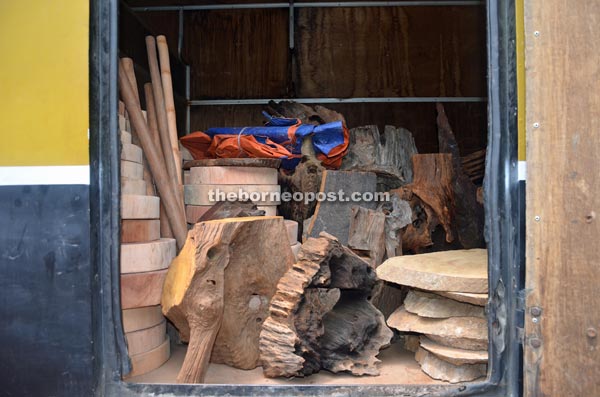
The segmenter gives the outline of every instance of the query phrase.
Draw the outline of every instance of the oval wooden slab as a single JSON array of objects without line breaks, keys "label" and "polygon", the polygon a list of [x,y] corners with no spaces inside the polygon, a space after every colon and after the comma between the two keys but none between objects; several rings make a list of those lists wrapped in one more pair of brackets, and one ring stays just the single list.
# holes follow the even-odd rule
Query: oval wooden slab
[{"label": "oval wooden slab", "polygon": [[[184,185],[184,194],[185,204],[194,205],[214,205],[218,200],[217,192],[221,192],[225,194],[232,193],[239,195],[240,190],[249,194],[249,198],[257,205],[278,205],[280,202],[276,200],[271,200],[271,194],[275,193],[279,194],[280,190],[280,185],[216,185]],[[253,195],[260,195],[257,200],[252,200]],[[210,192],[214,192],[214,200],[211,200]],[[262,193],[266,193],[265,200],[262,200]]]},{"label": "oval wooden slab", "polygon": [[487,305],[488,298],[488,294],[463,293],[461,292],[451,292],[433,291],[437,294],[461,302],[469,303],[474,305],[483,306]]},{"label": "oval wooden slab", "polygon": [[176,246],[175,239],[169,238],[163,238],[155,241],[138,243],[121,244],[121,274],[131,273],[150,272],[158,270],[166,269],[176,255]]},{"label": "oval wooden slab", "polygon": [[121,160],[121,177],[131,179],[143,179],[143,168],[142,164],[129,161]]},{"label": "oval wooden slab", "polygon": [[286,219],[284,222],[287,230],[290,243],[290,245],[294,245],[299,242],[298,241],[298,223],[295,221]]},{"label": "oval wooden slab", "polygon": [[163,365],[170,357],[170,342],[169,337],[165,334],[165,341],[157,347],[147,352],[131,356],[130,356],[132,368],[132,371],[123,378],[129,378],[147,373]]},{"label": "oval wooden slab", "polygon": [[145,180],[135,179],[122,178],[121,183],[121,195],[146,195],[147,189],[147,185]]},{"label": "oval wooden slab", "polygon": [[135,195],[122,195],[121,202],[121,219],[159,219],[160,213],[160,200],[158,196]]},{"label": "oval wooden slab", "polygon": [[122,314],[123,328],[125,333],[131,332],[152,327],[161,323],[164,319],[161,306],[159,305],[122,310]]},{"label": "oval wooden slab", "polygon": [[253,167],[258,167],[279,168],[281,164],[281,159],[259,158],[219,158],[217,159],[205,159],[186,161],[183,165],[183,169],[190,169],[194,167],[224,166]]},{"label": "oval wooden slab", "polygon": [[120,132],[120,136],[121,142],[123,145],[132,143],[132,137],[131,133],[125,130],[121,130]]},{"label": "oval wooden slab", "polygon": [[125,335],[128,347],[128,352],[129,356],[137,355],[152,350],[162,344],[164,341],[166,333],[166,321],[164,320],[160,323],[151,327],[127,333]]},{"label": "oval wooden slab", "polygon": [[121,223],[121,243],[137,243],[154,241],[160,239],[160,220],[156,219],[124,219]]},{"label": "oval wooden slab", "polygon": [[189,184],[214,184],[237,185],[277,185],[277,180],[278,174],[277,169],[264,167],[242,167],[232,166],[228,167],[220,166],[214,166],[212,167],[195,167],[190,169]]},{"label": "oval wooden slab", "polygon": [[160,304],[163,285],[168,269],[158,271],[138,273],[121,274],[121,308],[126,309],[152,306]]},{"label": "oval wooden slab", "polygon": [[121,160],[129,161],[137,163],[142,164],[143,155],[142,150],[139,146],[132,144],[123,144],[121,151]]}]

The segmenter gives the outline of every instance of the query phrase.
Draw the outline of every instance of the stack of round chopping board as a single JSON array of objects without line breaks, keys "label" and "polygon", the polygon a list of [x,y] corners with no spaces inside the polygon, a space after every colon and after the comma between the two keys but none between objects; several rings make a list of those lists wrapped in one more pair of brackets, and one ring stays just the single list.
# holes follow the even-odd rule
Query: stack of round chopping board
[{"label": "stack of round chopping board", "polygon": [[160,197],[147,195],[146,183],[143,178],[143,154],[140,147],[131,143],[131,133],[123,130],[121,134],[122,149],[121,154],[121,262],[121,304],[124,330],[133,371],[127,377],[144,374],[157,368],[167,361],[170,355],[169,339],[166,333],[166,321],[162,314],[160,303],[163,285],[170,262],[176,255],[176,244],[175,239],[160,237]]},{"label": "stack of round chopping board", "polygon": [[298,231],[298,222],[291,220],[284,220],[287,231],[293,254],[296,259],[301,246],[301,242],[297,241]]},{"label": "stack of round chopping board", "polygon": [[[258,208],[265,211],[265,215],[270,216],[276,215],[277,207],[280,203],[279,199],[280,189],[277,180],[277,169],[265,167],[223,166],[199,166],[190,168],[189,173],[184,174],[185,181],[184,196],[186,207],[186,217],[188,223],[196,223],[199,218],[218,201],[230,200],[233,195],[240,198],[240,192],[247,195]],[[219,195],[226,196],[225,200],[219,200]],[[261,199],[256,200],[257,196]]]}]

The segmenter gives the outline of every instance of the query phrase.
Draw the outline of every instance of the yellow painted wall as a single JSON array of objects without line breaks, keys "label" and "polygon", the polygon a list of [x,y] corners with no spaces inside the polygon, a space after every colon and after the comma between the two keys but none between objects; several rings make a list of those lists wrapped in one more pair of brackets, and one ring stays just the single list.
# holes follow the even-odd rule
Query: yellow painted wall
[{"label": "yellow painted wall", "polygon": [[89,143],[88,139],[89,111],[88,90],[89,2],[85,0],[0,0],[0,166],[57,165],[89,165]]},{"label": "yellow painted wall", "polygon": [[525,137],[526,133],[525,114],[526,109],[525,102],[525,67],[524,18],[524,0],[516,0],[516,20],[517,58],[517,79],[518,101],[518,134],[519,138],[518,147],[518,158],[521,162],[526,160],[526,141]]}]

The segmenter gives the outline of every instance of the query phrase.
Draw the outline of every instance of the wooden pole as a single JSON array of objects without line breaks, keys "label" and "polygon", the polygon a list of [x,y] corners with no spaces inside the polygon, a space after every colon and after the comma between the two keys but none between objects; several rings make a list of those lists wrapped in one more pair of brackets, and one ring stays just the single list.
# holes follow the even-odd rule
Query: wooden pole
[{"label": "wooden pole", "polygon": [[[161,145],[156,116],[152,87],[152,83],[145,83],[144,89],[147,106],[147,123],[152,136],[152,140],[157,151],[163,160],[164,165],[166,160],[165,160]],[[161,201],[160,210],[160,231],[161,237],[168,238],[172,238],[173,235],[170,223],[163,203]]]},{"label": "wooden pole", "polygon": [[[136,76],[135,75],[133,59],[129,58],[121,58],[122,63],[124,70],[127,75],[136,97],[138,103],[141,107],[140,95],[139,94]],[[156,195],[152,178],[147,162],[144,154],[143,160],[143,164],[144,170],[143,178],[146,183],[146,194],[154,196]],[[131,129],[133,144],[139,145],[139,139],[135,130],[134,126],[132,124]]]},{"label": "wooden pole", "polygon": [[162,35],[156,37],[157,43],[161,74],[163,91],[168,123],[168,128],[171,146],[177,169],[178,182],[180,185],[183,183],[182,178],[181,165],[182,167],[181,155],[179,149],[179,145],[176,121],[176,116],[174,100],[172,80],[169,53],[166,37]]},{"label": "wooden pole", "polygon": [[150,132],[143,115],[139,104],[136,100],[134,91],[124,70],[121,65],[118,72],[119,74],[119,86],[123,100],[131,118],[131,121],[135,127],[143,149],[146,154],[153,175],[162,201],[163,202],[179,249],[182,248],[187,236],[187,229],[185,219],[180,210],[182,205],[178,203],[178,198],[177,191],[173,189],[173,183],[163,166],[163,163],[155,146]]},{"label": "wooden pole", "polygon": [[[181,196],[181,192],[178,186],[178,168],[175,162],[171,145],[171,141],[169,135],[168,124],[163,91],[157,56],[155,39],[151,36],[146,36],[146,43],[150,73],[151,77],[153,94],[155,103],[155,109],[159,133],[167,172],[173,182],[173,188],[176,192],[176,196]],[[182,204],[180,207],[183,215],[183,200],[181,200]]]}]

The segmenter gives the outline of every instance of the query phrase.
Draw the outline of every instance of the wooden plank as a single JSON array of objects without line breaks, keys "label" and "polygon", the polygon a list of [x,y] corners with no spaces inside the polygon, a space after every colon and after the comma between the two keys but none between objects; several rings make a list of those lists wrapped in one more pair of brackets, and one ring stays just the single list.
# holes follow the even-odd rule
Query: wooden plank
[{"label": "wooden plank", "polygon": [[161,301],[161,296],[164,282],[168,269],[158,271],[139,273],[121,274],[121,309],[127,309],[158,305]]},{"label": "wooden plank", "polygon": [[220,184],[243,185],[277,185],[278,181],[278,173],[276,169],[264,167],[239,167],[231,166],[227,167],[219,166],[211,167],[194,167],[190,169],[189,181],[185,184]]},{"label": "wooden plank", "polygon": [[121,195],[146,195],[147,191],[147,184],[145,180],[141,179],[135,179],[121,178]]},{"label": "wooden plank", "polygon": [[130,144],[132,143],[132,137],[131,132],[125,130],[121,130],[120,132],[120,136],[121,142],[123,145]]},{"label": "wooden plank", "polygon": [[128,161],[121,161],[121,177],[126,178],[138,180],[143,179],[143,167],[141,163],[139,163]]},{"label": "wooden plank", "polygon": [[164,320],[164,316],[162,314],[162,310],[160,305],[122,310],[122,314],[123,328],[125,333],[143,329],[149,328],[158,324]]},{"label": "wooden plank", "polygon": [[155,241],[125,244],[121,244],[121,254],[120,258],[121,264],[121,274],[131,273],[150,272],[166,269],[176,255],[176,246],[175,239],[163,238]]},{"label": "wooden plank", "polygon": [[159,367],[169,359],[170,355],[170,339],[166,335],[163,343],[154,349],[147,352],[131,356],[132,371],[124,377],[125,379],[144,374],[149,372]]},{"label": "wooden plank", "polygon": [[600,206],[600,186],[598,182],[600,135],[600,65],[595,54],[600,53],[600,31],[598,27],[600,4],[597,0],[581,0],[574,2],[559,0],[532,0],[525,2],[526,68],[527,180],[526,202],[527,233],[526,286],[524,388],[526,396],[600,396],[600,352],[598,345],[600,330],[600,297],[598,293],[600,253],[600,246],[597,242],[600,231],[598,213]]},{"label": "wooden plank", "polygon": [[148,328],[125,333],[125,337],[127,342],[129,356],[140,354],[150,351],[161,345],[164,341],[166,333],[166,321],[164,320],[158,324]]},{"label": "wooden plank", "polygon": [[160,220],[156,219],[144,219],[140,220],[132,219],[126,219],[121,221],[121,243],[132,243],[147,242],[157,240],[160,238]]},{"label": "wooden plank", "polygon": [[[280,204],[280,200],[275,200],[280,191],[280,185],[184,185],[184,200],[186,205],[213,205],[219,201],[216,194],[222,191],[225,195],[230,194],[238,195],[240,191],[249,195],[249,198],[254,204],[271,206]],[[215,195],[211,198],[211,192]],[[240,199],[241,197],[235,197]]]},{"label": "wooden plank", "polygon": [[159,219],[160,211],[160,200],[157,196],[134,195],[123,195],[121,199],[121,219]]}]

